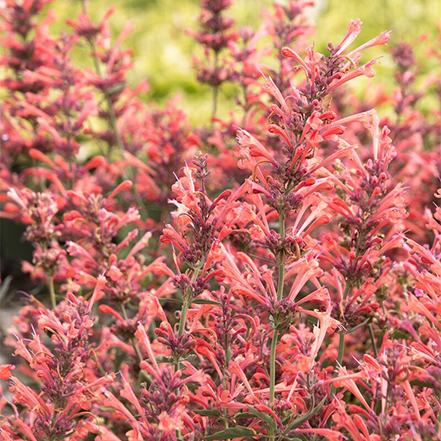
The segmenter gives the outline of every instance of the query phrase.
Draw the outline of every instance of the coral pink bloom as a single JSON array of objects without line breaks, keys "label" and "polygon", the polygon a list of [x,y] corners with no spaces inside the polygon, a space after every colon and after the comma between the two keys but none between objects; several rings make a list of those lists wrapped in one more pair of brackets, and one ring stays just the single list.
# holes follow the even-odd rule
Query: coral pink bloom
[{"label": "coral pink bloom", "polygon": [[184,427],[182,420],[176,418],[169,415],[164,411],[158,416],[159,422],[158,429],[165,435],[175,434],[177,430],[181,431]]},{"label": "coral pink bloom", "polygon": [[296,429],[296,433],[309,433],[316,434],[322,436],[330,441],[339,441],[343,440],[343,434],[337,431],[323,428],[319,428],[315,429],[313,428],[309,428],[311,429]]},{"label": "coral pink bloom", "polygon": [[390,35],[392,31],[383,31],[376,37],[363,44],[346,55],[349,59],[355,56],[362,51],[373,46],[384,45],[388,43],[391,37]]},{"label": "coral pink bloom", "polygon": [[[272,77],[267,77],[263,74],[262,74],[266,81],[265,80],[264,88],[279,102],[282,107],[283,111],[289,114],[290,112],[289,108],[285,100],[285,99],[279,89],[271,78]],[[282,49],[282,53],[283,55],[283,51]]]},{"label": "coral pink bloom", "polygon": [[255,138],[245,130],[241,130],[237,132],[237,137],[238,145],[243,148],[248,148],[252,157],[263,158],[274,165],[277,164],[275,160],[269,151]]},{"label": "coral pink bloom", "polygon": [[333,333],[337,328],[341,324],[330,316],[329,303],[327,312],[320,312],[317,310],[309,311],[299,307],[299,311],[312,316],[318,318],[319,320],[320,327],[314,327],[314,333],[315,338],[311,350],[310,357],[314,360],[317,356],[320,349],[327,333]]},{"label": "coral pink bloom", "polygon": [[329,88],[329,92],[335,91],[334,90],[347,82],[360,76],[365,76],[371,78],[375,76],[375,72],[371,66],[377,62],[373,60],[345,75],[340,79],[335,81]]},{"label": "coral pink bloom", "polygon": [[305,62],[293,49],[287,47],[283,47],[285,48],[282,48],[282,55],[288,58],[292,58],[296,60],[307,74],[310,73],[310,69],[308,65]]},{"label": "coral pink bloom", "polygon": [[364,375],[363,373],[352,374],[348,374],[345,367],[341,367],[338,372],[338,376],[332,381],[337,388],[343,387],[350,391],[354,395],[355,395],[360,402],[364,405],[369,412],[372,410],[361,393],[354,380],[357,379],[362,379]]},{"label": "coral pink bloom", "polygon": [[336,55],[338,55],[342,53],[346,50],[346,48],[350,46],[360,33],[362,28],[362,23],[360,19],[356,19],[358,20],[351,20],[348,26],[347,34],[345,36],[342,40],[337,47],[338,49],[336,53]]},{"label": "coral pink bloom", "polygon": [[9,380],[11,377],[11,371],[15,369],[15,366],[13,365],[7,364],[4,364],[0,365],[0,379],[6,381],[4,380]]}]

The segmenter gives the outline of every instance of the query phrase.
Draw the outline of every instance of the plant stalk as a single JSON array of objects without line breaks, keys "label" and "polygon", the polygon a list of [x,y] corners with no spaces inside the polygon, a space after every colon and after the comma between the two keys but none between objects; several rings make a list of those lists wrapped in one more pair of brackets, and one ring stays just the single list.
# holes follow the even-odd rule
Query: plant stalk
[{"label": "plant stalk", "polygon": [[275,399],[275,380],[276,358],[276,351],[278,336],[278,331],[274,330],[271,346],[270,361],[270,402],[273,406]]},{"label": "plant stalk", "polygon": [[[338,349],[337,366],[341,366],[344,354],[345,340],[346,331],[342,331],[339,335],[339,345]],[[331,397],[335,394],[336,388],[334,384],[333,383],[331,390]]]},{"label": "plant stalk", "polygon": [[[218,99],[218,93],[219,85],[212,86],[213,88],[213,96],[211,121],[211,125],[213,125],[213,118],[216,116]],[[214,71],[216,71],[218,66],[218,52],[216,51],[214,55],[214,60],[213,67]]]},{"label": "plant stalk", "polygon": [[53,276],[49,276],[48,279],[48,284],[50,295],[52,309],[55,309],[56,305],[56,300],[54,284]]},{"label": "plant stalk", "polygon": [[[278,275],[277,296],[277,300],[283,300],[284,280],[285,270],[284,255],[283,250],[280,254],[278,266]],[[280,234],[281,240],[285,240],[285,232],[286,228],[285,221],[285,214],[283,211],[280,215]]]},{"label": "plant stalk", "polygon": [[[113,104],[111,98],[105,93],[105,98],[107,105],[110,118],[110,126],[116,140],[117,146],[122,155],[125,149],[123,141],[117,127],[117,120]],[[100,77],[102,77],[97,50],[93,39],[87,39],[92,53],[92,57],[96,74]],[[134,184],[134,195],[137,202],[145,219],[148,219],[148,211],[140,194]],[[126,171],[128,178],[134,182],[134,173],[131,167],[128,167]],[[86,0],[82,0],[82,5],[83,13],[87,15],[87,4]]]},{"label": "plant stalk", "polygon": [[[274,330],[271,344],[270,359],[270,404],[274,409],[275,397],[276,366],[276,351],[279,334],[276,323],[274,323]],[[278,273],[277,296],[277,300],[279,301],[283,299],[285,267],[283,250],[280,254],[278,264]],[[286,229],[286,221],[285,212],[283,211],[279,213],[280,223],[280,229],[279,233],[282,241],[285,239]],[[270,440],[275,440],[274,427],[270,427]]]},{"label": "plant stalk", "polygon": [[[185,291],[183,302],[183,306],[181,312],[180,320],[179,322],[178,337],[182,336],[184,332],[186,319],[187,317],[188,309],[191,303],[191,295],[190,288],[187,288],[186,293]],[[197,280],[199,276],[204,263],[204,260],[200,260],[194,271],[191,280],[192,284]]]},{"label": "plant stalk", "polygon": [[369,331],[370,337],[372,341],[374,354],[376,358],[378,355],[378,351],[376,342],[375,337],[372,326],[372,324],[369,324]]},{"label": "plant stalk", "polygon": [[190,300],[188,295],[187,294],[184,300],[180,318],[179,325],[178,336],[180,337],[182,336],[184,332],[185,324],[189,306]]}]

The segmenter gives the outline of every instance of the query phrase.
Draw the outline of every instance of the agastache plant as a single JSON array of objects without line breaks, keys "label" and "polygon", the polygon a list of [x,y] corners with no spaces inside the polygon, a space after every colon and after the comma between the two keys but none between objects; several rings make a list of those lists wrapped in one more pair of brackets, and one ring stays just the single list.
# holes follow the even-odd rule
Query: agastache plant
[{"label": "agastache plant", "polygon": [[[340,440],[376,441],[441,439],[440,223],[439,146],[441,121],[439,108],[427,113],[417,105],[427,96],[439,101],[439,80],[430,76],[419,81],[422,71],[408,43],[393,44],[391,51],[397,67],[394,93],[372,84],[366,97],[359,100],[350,87],[374,76],[375,60],[364,60],[371,47],[386,45],[392,36],[389,30],[357,46],[362,22],[351,21],[343,38],[322,54],[307,43],[315,26],[306,16],[312,2],[293,0],[265,12],[259,29],[238,29],[229,12],[232,1],[212,0],[202,1],[198,30],[189,32],[204,48],[207,64],[197,66],[198,79],[213,88],[211,125],[193,127],[177,98],[162,106],[142,100],[148,84],[131,85],[128,79],[134,64],[125,40],[132,27],[128,25],[117,35],[111,34],[112,7],[96,21],[83,1],[60,36],[50,33],[49,21],[56,19],[44,0],[28,0],[18,3],[6,0],[3,12],[2,94],[0,192],[1,216],[22,226],[24,239],[33,245],[32,261],[22,261],[20,275],[31,289],[16,286],[22,305],[5,331],[0,376],[0,441],[81,441]],[[226,81],[237,87],[236,108],[231,103],[228,118],[222,117],[217,104],[227,98],[217,92]],[[9,283],[7,277],[0,290],[2,302]],[[433,48],[429,54],[435,60],[440,54]]]},{"label": "agastache plant", "polygon": [[[321,245],[309,236],[315,228],[330,222],[329,205],[319,194],[332,188],[332,181],[329,176],[317,177],[320,171],[337,159],[353,155],[356,146],[347,145],[340,137],[345,132],[345,124],[362,119],[364,115],[357,115],[338,120],[334,112],[330,111],[325,99],[335,88],[360,75],[372,76],[371,62],[359,67],[348,61],[351,56],[358,61],[362,48],[387,42],[389,38],[388,34],[365,44],[345,56],[344,51],[360,32],[360,22],[352,22],[349,27],[347,35],[337,47],[330,45],[330,57],[325,57],[310,48],[306,60],[289,48],[282,48],[283,56],[294,59],[301,67],[306,78],[304,83],[291,91],[293,104],[289,104],[271,78],[266,76],[265,86],[279,104],[270,106],[275,123],[269,125],[268,130],[279,137],[279,150],[269,149],[246,131],[238,131],[241,164],[252,171],[251,192],[260,197],[264,217],[261,221],[266,228],[262,230],[262,245],[268,249],[273,261],[273,275],[268,287],[261,282],[262,295],[254,292],[255,299],[268,309],[271,326],[268,331],[271,344],[269,366],[269,404],[274,409],[276,405],[276,364],[278,337],[282,337],[293,321],[297,311],[318,318],[316,339],[308,355],[307,368],[312,369],[319,350],[327,331],[333,332],[342,323],[331,318],[332,302],[325,287],[318,282],[322,272],[317,260]],[[319,147],[321,143],[331,139],[337,143],[338,149],[326,158],[320,158]],[[304,299],[296,302],[296,298],[309,280],[317,289]],[[324,312],[305,310],[300,304],[306,302],[323,304]],[[270,230],[268,220],[269,216],[278,219],[278,231]],[[276,439],[275,427],[269,429],[269,438]],[[379,142],[379,134],[375,133],[375,143]],[[295,276],[285,292],[285,285]],[[268,208],[264,208],[264,200]]]},{"label": "agastache plant", "polygon": [[220,58],[223,51],[233,42],[237,39],[237,32],[231,29],[235,19],[226,16],[225,13],[232,4],[232,0],[201,0],[201,12],[199,19],[201,29],[198,31],[189,30],[188,33],[193,36],[204,49],[205,65],[202,65],[202,61],[195,57],[194,62],[197,69],[197,75],[198,79],[201,83],[210,85],[212,89],[212,119],[216,116],[218,101],[218,94],[220,86],[225,82],[230,79],[232,73],[229,67],[226,63],[222,63]]}]

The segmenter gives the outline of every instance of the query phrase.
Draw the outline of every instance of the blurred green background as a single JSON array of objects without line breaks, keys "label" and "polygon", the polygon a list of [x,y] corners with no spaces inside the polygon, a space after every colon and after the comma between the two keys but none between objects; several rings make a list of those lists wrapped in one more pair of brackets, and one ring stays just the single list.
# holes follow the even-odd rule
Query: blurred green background
[{"label": "blurred green background", "polygon": [[[127,20],[131,21],[135,28],[123,45],[134,50],[135,67],[128,78],[134,84],[147,77],[152,89],[146,99],[161,103],[177,94],[182,94],[182,105],[193,123],[208,122],[211,105],[211,92],[208,86],[202,86],[197,83],[191,57],[195,54],[201,55],[201,49],[185,31],[189,28],[198,28],[199,0],[88,0],[88,10],[94,20],[100,20],[110,6],[115,5],[118,11],[109,19],[115,33],[120,31]],[[437,38],[437,26],[441,21],[441,0],[316,0],[316,6],[309,9],[309,14],[316,25],[316,33],[311,39],[319,52],[325,51],[328,42],[337,43],[345,33],[349,20],[360,18],[365,26],[356,43],[360,44],[379,34],[383,30],[394,29],[390,45],[405,41],[414,47],[418,59],[422,62],[423,70],[431,70],[433,61],[426,57],[427,48],[441,42]],[[261,14],[264,8],[271,8],[272,0],[236,0],[234,6],[229,9],[228,15],[234,17],[238,26],[251,26],[257,29],[262,22]],[[381,57],[374,81],[382,82],[388,91],[394,87],[393,66],[386,48],[371,48],[368,53],[369,58]],[[62,30],[66,19],[76,17],[81,9],[80,0],[58,0],[51,5],[56,11],[57,19],[53,26],[54,31]],[[234,104],[232,97],[236,91],[232,88],[222,87],[220,114],[225,116]],[[359,79],[358,93],[362,94],[366,79]],[[416,40],[423,34],[427,34],[427,40],[422,43]]]}]

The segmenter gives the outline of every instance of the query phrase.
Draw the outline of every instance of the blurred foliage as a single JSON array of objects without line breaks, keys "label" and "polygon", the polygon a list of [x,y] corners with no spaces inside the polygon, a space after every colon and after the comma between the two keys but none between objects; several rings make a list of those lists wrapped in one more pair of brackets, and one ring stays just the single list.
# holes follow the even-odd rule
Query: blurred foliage
[{"label": "blurred foliage", "polygon": [[[135,64],[130,79],[134,84],[145,78],[150,82],[151,92],[145,99],[161,103],[177,94],[182,96],[181,105],[189,115],[192,122],[207,121],[211,106],[211,92],[209,86],[202,86],[197,83],[192,65],[193,54],[201,55],[201,48],[185,33],[187,28],[198,28],[199,0],[88,0],[88,10],[93,19],[98,21],[112,4],[117,8],[110,20],[116,36],[128,20],[133,24],[134,30],[125,41],[124,46],[133,49]],[[349,20],[360,18],[364,25],[362,33],[356,41],[360,44],[377,35],[383,30],[394,29],[390,45],[404,41],[409,43],[415,48],[416,56],[422,63],[423,71],[430,70],[432,61],[425,56],[427,48],[436,43],[437,26],[441,21],[441,0],[317,0],[315,7],[310,10],[311,17],[316,23],[316,33],[312,40],[319,52],[324,52],[329,41],[337,43],[345,33]],[[229,12],[236,20],[237,26],[251,26],[256,29],[262,24],[261,14],[264,8],[271,8],[272,0],[237,0]],[[369,57],[380,57],[376,80],[382,83],[389,92],[394,86],[392,61],[385,47],[370,49]],[[52,27],[54,32],[65,30],[65,19],[76,17],[81,9],[81,2],[77,0],[58,0],[50,6],[55,9],[57,18]],[[222,91],[223,97],[220,108],[220,115],[225,116],[234,104],[234,87],[224,87]],[[363,79],[360,79],[357,94],[364,94]],[[426,41],[421,42],[420,36],[427,35]],[[78,58],[88,59],[82,54]]]}]

